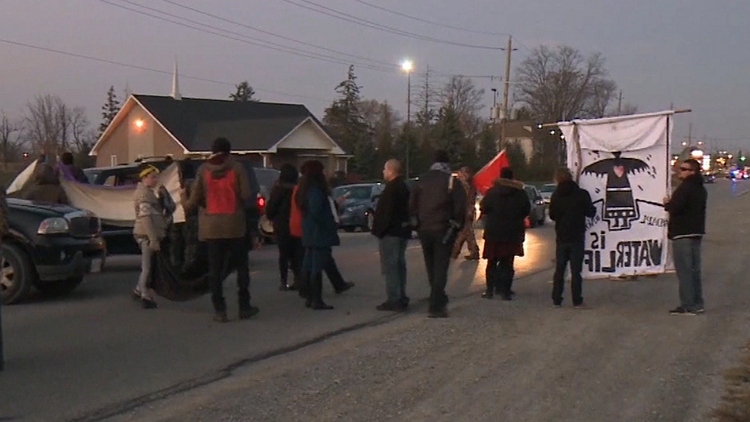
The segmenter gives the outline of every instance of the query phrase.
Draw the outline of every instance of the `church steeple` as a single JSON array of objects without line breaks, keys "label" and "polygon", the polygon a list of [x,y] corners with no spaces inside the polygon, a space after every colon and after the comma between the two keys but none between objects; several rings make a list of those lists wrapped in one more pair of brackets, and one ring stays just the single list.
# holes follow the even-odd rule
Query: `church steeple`
[{"label": "church steeple", "polygon": [[178,71],[177,60],[175,57],[174,65],[172,85],[172,90],[171,97],[176,100],[181,100],[181,95],[179,91]]}]

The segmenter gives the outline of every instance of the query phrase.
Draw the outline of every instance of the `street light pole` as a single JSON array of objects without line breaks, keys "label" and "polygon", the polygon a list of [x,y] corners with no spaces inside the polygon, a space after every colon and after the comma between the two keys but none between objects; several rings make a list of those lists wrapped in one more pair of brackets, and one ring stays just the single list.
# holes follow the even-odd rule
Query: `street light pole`
[{"label": "street light pole", "polygon": [[410,177],[410,146],[411,128],[410,124],[411,120],[411,75],[413,68],[413,63],[409,60],[404,60],[401,65],[403,71],[407,72],[407,113],[406,136],[405,140],[406,144],[406,158],[405,167],[407,180]]}]

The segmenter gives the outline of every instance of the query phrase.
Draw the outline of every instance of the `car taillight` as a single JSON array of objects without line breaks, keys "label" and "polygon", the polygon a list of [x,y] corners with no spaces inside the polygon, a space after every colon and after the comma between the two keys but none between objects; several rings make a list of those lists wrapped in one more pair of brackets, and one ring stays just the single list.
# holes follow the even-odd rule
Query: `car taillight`
[{"label": "car taillight", "polygon": [[266,202],[265,198],[259,195],[257,199],[257,206],[260,211],[263,211],[266,204]]}]

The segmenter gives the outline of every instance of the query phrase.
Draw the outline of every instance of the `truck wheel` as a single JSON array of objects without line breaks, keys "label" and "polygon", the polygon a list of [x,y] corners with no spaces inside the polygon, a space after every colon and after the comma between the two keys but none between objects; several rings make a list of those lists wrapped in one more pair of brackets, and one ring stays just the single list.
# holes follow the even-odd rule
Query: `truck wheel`
[{"label": "truck wheel", "polygon": [[77,277],[72,277],[68,279],[43,283],[37,283],[35,286],[44,296],[60,296],[68,294],[77,288],[83,281],[83,276],[79,276]]},{"label": "truck wheel", "polygon": [[0,248],[2,251],[2,259],[0,259],[0,292],[4,304],[12,304],[21,302],[28,299],[32,288],[35,275],[30,258],[17,246],[11,244],[3,243]]}]

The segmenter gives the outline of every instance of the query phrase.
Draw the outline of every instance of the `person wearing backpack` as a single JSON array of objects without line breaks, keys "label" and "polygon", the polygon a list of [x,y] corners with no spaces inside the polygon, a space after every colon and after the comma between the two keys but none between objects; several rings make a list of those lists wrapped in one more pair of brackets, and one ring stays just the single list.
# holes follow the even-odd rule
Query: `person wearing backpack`
[{"label": "person wearing backpack", "polygon": [[431,290],[428,317],[433,318],[444,318],[448,316],[447,308],[448,300],[445,290],[452,249],[457,235],[466,220],[466,193],[460,182],[456,182],[451,171],[447,151],[437,150],[435,156],[435,162],[426,173],[421,176],[411,192],[409,206],[409,211],[413,226],[416,226],[422,248]]},{"label": "person wearing backpack", "polygon": [[251,194],[250,184],[243,166],[230,155],[231,145],[229,140],[220,137],[215,139],[212,146],[212,154],[207,161],[199,167],[189,198],[183,199],[183,207],[186,212],[199,207],[198,227],[199,240],[207,244],[210,287],[215,314],[214,320],[218,322],[227,322],[227,310],[223,290],[223,282],[228,266],[227,258],[234,263],[237,273],[239,312],[239,319],[249,319],[258,313],[259,309],[251,304],[249,288],[250,281],[248,255],[248,249],[246,243],[246,215],[245,204],[249,201]]}]

